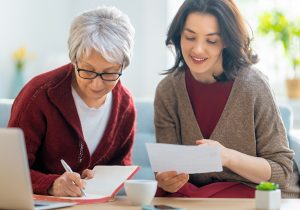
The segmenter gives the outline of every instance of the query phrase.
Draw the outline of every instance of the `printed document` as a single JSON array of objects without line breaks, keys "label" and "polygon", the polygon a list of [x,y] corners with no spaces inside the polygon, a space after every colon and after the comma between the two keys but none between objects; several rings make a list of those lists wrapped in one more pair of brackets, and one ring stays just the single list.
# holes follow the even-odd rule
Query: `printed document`
[{"label": "printed document", "polygon": [[184,173],[193,174],[198,173],[219,172],[223,170],[222,167],[220,152],[220,148],[215,146],[209,145],[177,145],[173,144],[151,143],[147,143],[146,146],[152,170],[155,172],[176,171],[179,173]]}]

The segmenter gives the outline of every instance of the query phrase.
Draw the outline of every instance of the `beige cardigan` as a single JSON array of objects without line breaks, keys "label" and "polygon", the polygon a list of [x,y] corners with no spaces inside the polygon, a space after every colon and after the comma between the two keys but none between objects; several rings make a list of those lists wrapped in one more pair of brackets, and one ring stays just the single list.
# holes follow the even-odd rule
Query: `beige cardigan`
[{"label": "beige cardigan", "polygon": [[[279,184],[282,191],[282,197],[299,197],[298,172],[296,165],[293,165],[293,151],[288,148],[288,143],[285,129],[272,93],[264,75],[257,70],[248,68],[240,71],[235,80],[227,102],[219,120],[215,128],[210,137],[210,139],[216,140],[226,147],[236,150],[249,155],[265,158],[269,163],[271,167],[271,177],[269,181],[274,182]],[[155,102],[155,125],[157,142],[165,143],[191,145],[195,145],[195,140],[202,139],[203,137],[197,123],[188,95],[185,82],[185,72],[177,70],[164,78],[159,84],[156,91]],[[223,172],[219,172],[200,174],[194,174],[190,176],[190,182],[198,186],[202,186],[212,182],[223,181],[238,181],[253,187],[257,185],[224,167]]]}]

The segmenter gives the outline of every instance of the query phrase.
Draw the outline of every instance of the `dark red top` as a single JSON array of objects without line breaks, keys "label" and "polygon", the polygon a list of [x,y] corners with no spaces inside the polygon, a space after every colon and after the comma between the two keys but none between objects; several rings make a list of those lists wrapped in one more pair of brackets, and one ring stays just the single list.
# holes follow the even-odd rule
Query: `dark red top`
[{"label": "dark red top", "polygon": [[245,184],[237,182],[217,182],[213,183],[200,187],[198,187],[188,182],[176,192],[174,193],[169,193],[163,190],[159,187],[158,188],[156,192],[156,197],[181,197],[202,198],[254,198],[255,196],[255,189],[245,185]]},{"label": "dark red top", "polygon": [[135,109],[132,98],[129,92],[118,82],[112,91],[113,99],[113,104],[109,120],[100,143],[93,154],[90,154],[86,143],[84,139],[80,121],[72,95],[71,90],[71,80],[74,69],[72,64],[68,64],[57,69],[40,75],[32,79],[22,90],[15,100],[12,109],[9,127],[19,127],[24,131],[31,177],[34,194],[47,194],[50,187],[56,178],[65,172],[60,162],[61,158],[65,160],[75,172],[81,173],[86,168],[92,169],[96,165],[127,165],[131,164],[131,149],[133,144],[135,129]]},{"label": "dark red top", "polygon": [[217,124],[226,104],[228,98],[231,91],[233,85],[233,81],[221,82],[217,82],[210,84],[205,84],[198,81],[191,74],[190,70],[186,70],[185,76],[186,86],[188,93],[192,106],[199,127],[204,138],[209,139],[209,138]]}]

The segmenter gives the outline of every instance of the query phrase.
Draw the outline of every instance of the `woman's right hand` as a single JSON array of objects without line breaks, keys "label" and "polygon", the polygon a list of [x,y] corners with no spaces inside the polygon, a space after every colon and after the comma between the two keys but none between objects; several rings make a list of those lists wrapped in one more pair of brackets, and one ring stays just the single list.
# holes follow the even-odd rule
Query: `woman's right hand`
[{"label": "woman's right hand", "polygon": [[74,197],[78,197],[82,196],[81,189],[84,189],[85,185],[85,181],[81,179],[80,175],[78,173],[70,172],[66,172],[63,174],[55,180],[52,186],[49,190],[49,194],[55,196]]},{"label": "woman's right hand", "polygon": [[183,173],[178,174],[177,172],[173,171],[170,171],[166,172],[160,172],[156,173],[156,179],[158,183],[158,186],[164,190],[164,191],[172,193],[177,192],[184,184],[188,182],[189,178],[189,174]]}]

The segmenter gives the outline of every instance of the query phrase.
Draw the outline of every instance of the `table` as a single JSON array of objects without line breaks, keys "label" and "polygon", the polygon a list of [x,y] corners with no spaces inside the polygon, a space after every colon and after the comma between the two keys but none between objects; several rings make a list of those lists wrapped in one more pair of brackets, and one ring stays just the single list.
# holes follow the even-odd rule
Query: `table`
[{"label": "table", "polygon": [[[171,206],[184,208],[187,210],[248,210],[255,210],[255,199],[229,199],[201,198],[155,198],[151,204],[160,204],[171,205]],[[101,209],[108,210],[141,210],[140,206],[132,206],[125,196],[121,197],[118,197],[113,201],[105,203],[93,204],[73,206],[73,207],[64,208],[64,210],[97,210]],[[282,199],[282,202],[280,210],[299,210],[300,203],[300,199]]]}]

